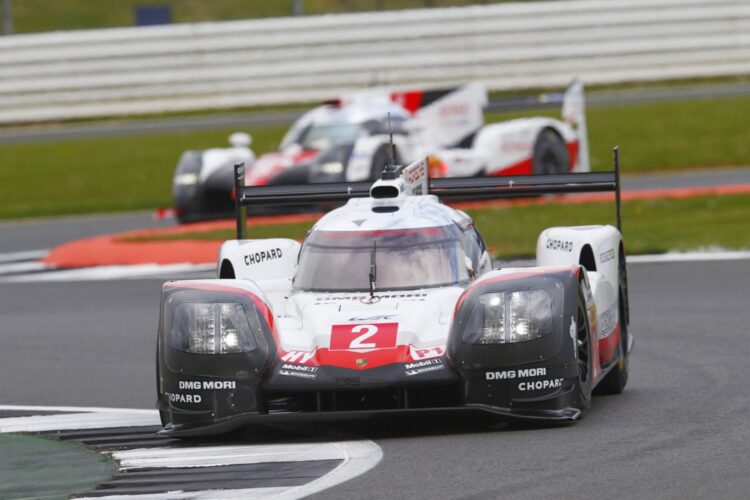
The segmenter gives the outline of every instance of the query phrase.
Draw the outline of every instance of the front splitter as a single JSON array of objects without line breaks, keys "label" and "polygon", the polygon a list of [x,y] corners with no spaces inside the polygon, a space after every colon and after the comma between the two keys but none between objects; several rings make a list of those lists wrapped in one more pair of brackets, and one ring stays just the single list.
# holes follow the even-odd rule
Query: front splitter
[{"label": "front splitter", "polygon": [[385,417],[396,417],[474,415],[496,417],[499,421],[520,423],[553,424],[571,423],[581,418],[582,412],[574,408],[565,408],[558,410],[528,410],[520,411],[478,404],[469,404],[462,406],[443,408],[395,409],[318,412],[283,412],[267,414],[241,414],[223,418],[209,424],[182,424],[178,426],[168,425],[157,434],[172,437],[201,437],[227,433],[250,425],[281,424],[305,422],[311,423],[384,418]]}]

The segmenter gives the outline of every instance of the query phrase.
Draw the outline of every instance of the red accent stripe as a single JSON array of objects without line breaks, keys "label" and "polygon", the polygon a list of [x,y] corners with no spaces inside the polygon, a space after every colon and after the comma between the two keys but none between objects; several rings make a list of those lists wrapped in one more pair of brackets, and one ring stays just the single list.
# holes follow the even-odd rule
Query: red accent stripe
[{"label": "red accent stripe", "polygon": [[569,156],[569,164],[571,172],[574,169],[578,159],[579,151],[579,141],[572,141],[574,142],[567,143],[567,147]]},{"label": "red accent stripe", "polygon": [[412,114],[419,110],[422,104],[423,96],[423,91],[405,91],[403,92],[393,92],[390,97],[393,102],[400,105]]},{"label": "red accent stripe", "polygon": [[618,322],[613,332],[605,338],[599,340],[600,364],[606,364],[612,360],[617,350],[617,348],[620,342],[620,323]]}]

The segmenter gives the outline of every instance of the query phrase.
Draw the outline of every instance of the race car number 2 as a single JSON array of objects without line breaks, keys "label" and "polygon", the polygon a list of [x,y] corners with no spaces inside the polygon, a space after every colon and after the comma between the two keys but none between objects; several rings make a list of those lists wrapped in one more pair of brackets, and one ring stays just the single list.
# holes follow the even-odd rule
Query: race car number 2
[{"label": "race car number 2", "polygon": [[332,326],[330,344],[330,350],[367,349],[392,348],[396,346],[398,323],[377,323],[375,324],[337,324]]}]

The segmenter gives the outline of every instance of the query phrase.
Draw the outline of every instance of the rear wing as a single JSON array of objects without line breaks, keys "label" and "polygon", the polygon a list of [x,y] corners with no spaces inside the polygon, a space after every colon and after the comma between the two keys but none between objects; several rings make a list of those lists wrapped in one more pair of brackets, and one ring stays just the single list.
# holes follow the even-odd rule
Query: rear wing
[{"label": "rear wing", "polygon": [[[614,171],[547,175],[532,175],[427,179],[427,191],[445,201],[472,200],[483,200],[552,194],[603,192],[615,192],[617,228],[621,230],[619,152],[619,148],[615,147],[613,151],[614,161]],[[295,185],[278,185],[244,186],[244,164],[236,164],[235,168],[235,203],[237,239],[244,239],[246,222],[245,217],[245,207],[327,204],[345,202],[350,198],[368,197],[373,183],[368,181]],[[410,170],[410,166],[403,170]]]}]

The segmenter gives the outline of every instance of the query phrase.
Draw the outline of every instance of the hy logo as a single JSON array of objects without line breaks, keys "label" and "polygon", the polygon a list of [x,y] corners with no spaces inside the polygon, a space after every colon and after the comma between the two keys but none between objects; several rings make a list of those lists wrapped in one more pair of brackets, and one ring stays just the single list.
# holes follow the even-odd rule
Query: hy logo
[{"label": "hy logo", "polygon": [[358,358],[357,357],[356,362],[357,367],[363,368],[364,367],[368,364],[368,362],[367,358]]}]

